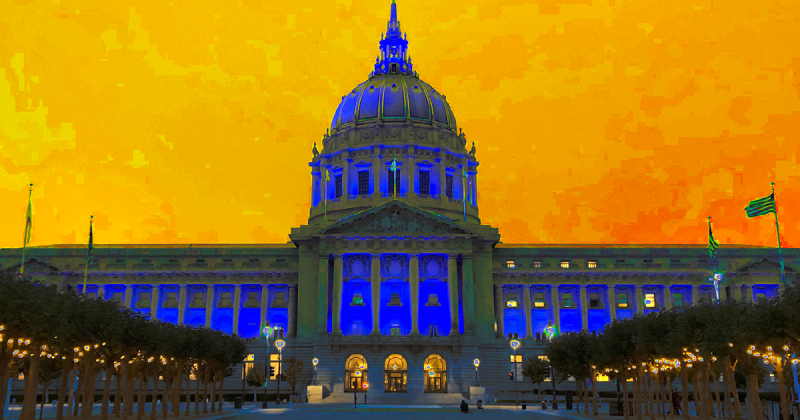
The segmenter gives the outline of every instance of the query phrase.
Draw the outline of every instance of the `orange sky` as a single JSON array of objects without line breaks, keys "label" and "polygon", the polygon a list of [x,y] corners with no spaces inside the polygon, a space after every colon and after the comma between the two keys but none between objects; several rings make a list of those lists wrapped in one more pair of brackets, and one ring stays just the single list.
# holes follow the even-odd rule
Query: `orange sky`
[{"label": "orange sky", "polygon": [[[421,78],[445,94],[468,141],[476,141],[479,170],[479,207],[483,222],[499,227],[505,243],[704,243],[706,216],[713,215],[718,242],[776,245],[773,216],[747,220],[743,209],[749,200],[769,194],[769,181],[775,181],[784,246],[800,244],[800,172],[798,168],[800,137],[800,1],[779,0],[561,1],[397,0],[401,29],[407,33],[414,65]],[[21,247],[28,182],[35,182],[32,245],[86,242],[89,214],[95,214],[95,243],[284,243],[290,229],[308,218],[311,145],[320,141],[343,94],[365,79],[374,64],[381,32],[386,30],[389,0],[229,1],[133,1],[12,0],[0,15],[0,174],[0,247]]]}]

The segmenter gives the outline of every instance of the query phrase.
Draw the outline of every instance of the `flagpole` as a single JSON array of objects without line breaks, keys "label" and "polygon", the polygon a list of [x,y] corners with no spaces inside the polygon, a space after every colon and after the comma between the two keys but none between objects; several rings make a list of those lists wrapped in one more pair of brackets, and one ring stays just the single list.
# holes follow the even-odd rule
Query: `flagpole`
[{"label": "flagpole", "polygon": [[717,299],[717,304],[721,303],[720,302],[720,296],[718,280],[716,278],[716,274],[718,267],[718,259],[716,255],[716,248],[713,248],[711,243],[712,239],[718,249],[718,243],[713,237],[711,221],[711,216],[708,216],[709,242],[710,256],[713,261],[713,267],[712,275],[713,283],[715,288],[715,292]]},{"label": "flagpole", "polygon": [[327,222],[327,185],[329,174],[328,170],[326,168],[326,173],[324,183],[324,192],[323,190],[324,198],[324,221]]},{"label": "flagpole", "polygon": [[393,186],[394,191],[393,195],[395,196],[392,198],[396,199],[397,182],[396,177],[396,155],[394,156],[393,165],[393,170],[394,182]]},{"label": "flagpole", "polygon": [[463,221],[466,222],[466,194],[467,182],[466,184],[467,179],[466,172],[462,170],[463,171],[462,184],[463,200],[462,198],[463,206]]},{"label": "flagpole", "polygon": [[779,225],[777,215],[777,203],[775,197],[774,182],[769,183],[771,184],[773,195],[773,200],[775,204],[775,210],[774,212],[776,228],[777,235],[779,248],[780,265],[781,271],[781,276],[784,287],[784,291],[786,291],[787,287],[785,276],[784,262],[783,260],[781,243],[780,238]]},{"label": "flagpole", "polygon": [[92,244],[92,233],[93,215],[90,215],[90,229],[89,242],[87,251],[87,255],[84,273],[83,286],[82,291],[82,295],[86,294],[87,281],[88,275],[88,269],[91,262]]},{"label": "flagpole", "polygon": [[20,280],[23,280],[24,269],[25,253],[30,234],[30,230],[31,228],[29,224],[30,218],[32,215],[30,214],[31,206],[31,199],[33,183],[30,183],[29,192],[29,197],[28,210],[26,214],[26,218],[25,233],[23,244],[22,256],[20,268]]}]

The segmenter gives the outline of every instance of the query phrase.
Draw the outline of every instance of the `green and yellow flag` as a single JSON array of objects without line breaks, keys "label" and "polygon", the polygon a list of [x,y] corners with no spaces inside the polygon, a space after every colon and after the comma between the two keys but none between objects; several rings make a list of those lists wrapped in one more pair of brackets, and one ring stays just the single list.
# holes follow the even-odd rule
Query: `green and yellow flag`
[{"label": "green and yellow flag", "polygon": [[748,218],[756,217],[776,212],[774,192],[768,196],[758,199],[751,201],[745,209]]},{"label": "green and yellow flag", "polygon": [[711,223],[711,219],[709,215],[708,226],[708,247],[710,258],[715,258],[716,254],[716,250],[719,248],[719,244],[715,239],[712,232]]}]

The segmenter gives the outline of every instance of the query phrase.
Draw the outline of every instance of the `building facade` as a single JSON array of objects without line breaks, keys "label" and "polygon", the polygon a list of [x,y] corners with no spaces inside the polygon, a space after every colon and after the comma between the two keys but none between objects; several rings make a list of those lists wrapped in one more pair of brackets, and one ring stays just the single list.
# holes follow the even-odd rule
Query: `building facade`
[{"label": "building facade", "polygon": [[[309,165],[312,184],[309,223],[292,229],[289,243],[270,245],[97,245],[86,293],[97,298],[109,299],[163,321],[213,328],[251,340],[251,356],[225,385],[228,390],[240,389],[243,372],[254,364],[281,367],[279,358],[294,357],[306,363],[299,388],[314,393],[318,400],[329,402],[350,401],[355,390],[368,393],[372,401],[459,402],[463,393],[500,396],[516,388],[532,387],[520,373],[523,360],[540,355],[546,343],[543,332],[549,322],[562,331],[599,331],[612,320],[718,299],[709,278],[715,268],[726,275],[719,299],[753,300],[777,296],[782,286],[777,249],[751,246],[722,246],[712,262],[704,245],[510,245],[501,243],[499,229],[481,224],[478,208],[478,163],[474,145],[469,148],[445,96],[420,79],[411,63],[406,35],[401,35],[396,4],[392,3],[386,34],[381,36],[379,56],[368,79],[343,96],[319,151],[315,144]],[[67,245],[28,248],[26,255],[25,272],[41,282],[68,285],[82,293],[86,247]],[[19,271],[21,249],[4,249],[0,251],[0,269]],[[279,356],[258,333],[266,323],[287,343]],[[787,282],[794,282],[800,259],[798,249],[784,249]],[[514,352],[509,340],[518,339],[522,345]],[[274,377],[269,388],[278,387]]]}]

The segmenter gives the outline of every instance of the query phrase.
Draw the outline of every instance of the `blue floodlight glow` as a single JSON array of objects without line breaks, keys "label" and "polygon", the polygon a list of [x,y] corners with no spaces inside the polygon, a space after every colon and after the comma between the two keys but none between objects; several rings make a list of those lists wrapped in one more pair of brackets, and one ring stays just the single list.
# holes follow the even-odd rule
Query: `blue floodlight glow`
[{"label": "blue floodlight glow", "polygon": [[267,319],[273,328],[282,328],[288,334],[288,311],[289,289],[287,285],[273,285],[268,286],[269,295],[268,306],[268,312]]},{"label": "blue floodlight glow", "polygon": [[197,326],[201,327],[206,325],[206,307],[207,291],[208,287],[205,285],[188,285],[186,288],[186,305],[184,311],[184,325],[191,326]]},{"label": "blue floodlight glow", "polygon": [[159,320],[176,324],[178,323],[179,309],[180,285],[159,285],[159,302],[157,312],[157,316]]},{"label": "blue floodlight glow", "polygon": [[[573,332],[579,332],[582,328],[582,320],[580,292],[580,286],[576,285],[560,285],[558,288],[560,300],[559,310],[560,316],[560,330],[562,333]],[[571,308],[565,308],[567,301],[567,297],[571,297]]]},{"label": "blue floodlight glow", "polygon": [[259,336],[259,327],[262,325],[261,314],[262,285],[242,285],[241,290],[240,307],[238,323],[238,335],[243,338],[253,338]]},{"label": "blue floodlight glow", "polygon": [[587,303],[591,304],[591,298],[594,293],[599,298],[600,308],[592,308],[590,304],[587,310],[587,317],[588,331],[593,332],[600,332],[610,321],[610,317],[608,297],[607,286],[598,285],[586,286],[587,299]]},{"label": "blue floodlight glow", "polygon": [[233,303],[234,285],[216,285],[214,288],[214,300],[212,312],[211,328],[229,334],[233,334]]}]

